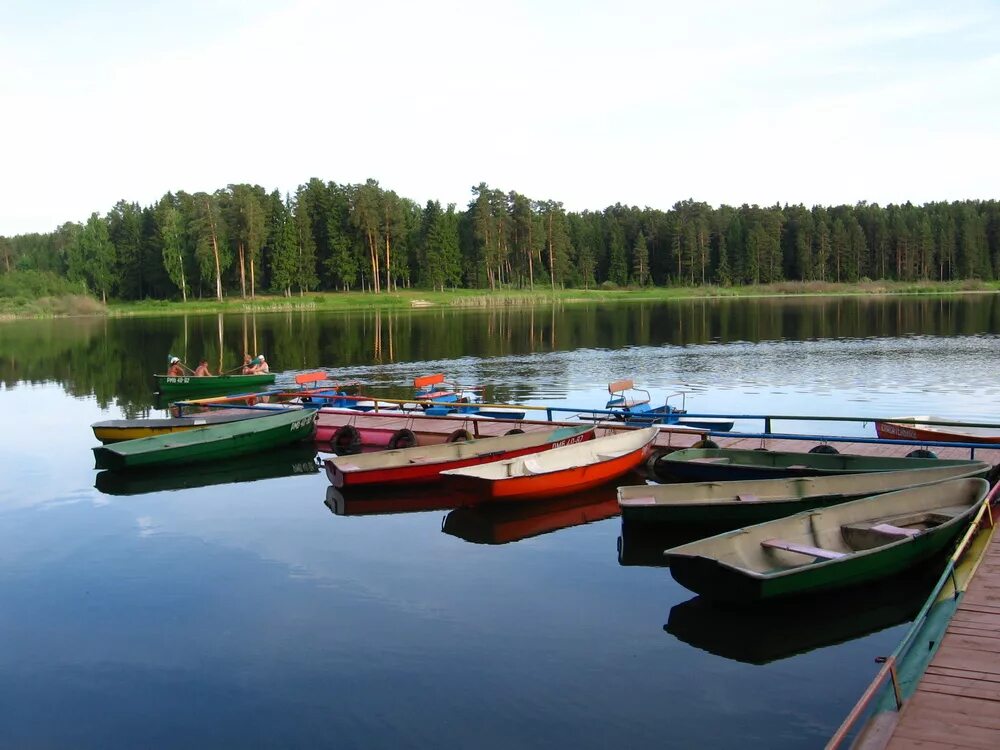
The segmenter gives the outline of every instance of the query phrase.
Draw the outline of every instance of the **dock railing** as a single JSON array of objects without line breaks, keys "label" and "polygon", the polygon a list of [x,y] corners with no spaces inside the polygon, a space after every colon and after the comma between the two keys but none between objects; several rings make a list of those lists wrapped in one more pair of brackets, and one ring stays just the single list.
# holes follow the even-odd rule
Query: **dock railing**
[{"label": "dock railing", "polygon": [[[713,437],[753,439],[766,440],[794,440],[821,443],[869,443],[883,445],[903,445],[968,449],[973,460],[977,449],[1000,449],[1000,443],[943,441],[909,438],[887,438],[808,433],[774,432],[775,422],[838,423],[860,423],[891,422],[899,424],[917,424],[935,426],[954,426],[995,429],[1000,433],[1000,423],[978,423],[930,419],[764,414],[678,413],[680,419],[717,418],[735,421],[757,421],[763,424],[763,432],[716,431],[709,428],[698,428],[697,432]],[[619,410],[546,405],[474,403],[467,404],[414,399],[383,398],[365,394],[323,394],[321,388],[316,391],[300,393],[288,392],[289,396],[304,395],[321,404],[324,400],[341,405],[366,401],[373,403],[365,410],[376,413],[392,410],[447,406],[493,409],[513,408],[544,415],[545,421],[556,421],[560,419],[578,419],[593,421],[623,422],[628,418]],[[210,406],[214,408],[237,405],[234,400],[253,396],[270,398],[285,395],[285,391],[273,389],[255,394],[175,402],[175,406]],[[683,423],[668,421],[661,423],[668,427],[685,427]]]},{"label": "dock railing", "polygon": [[977,533],[983,526],[990,528],[994,525],[993,510],[1000,492],[1000,483],[992,487],[988,495],[946,564],[945,568],[903,639],[890,656],[876,658],[883,666],[826,745],[826,750],[835,750],[840,747],[859,721],[866,713],[872,701],[889,680],[893,691],[895,708],[897,712],[903,707],[904,700],[897,672],[897,664],[909,653],[926,621],[930,611],[944,587],[950,582],[953,588],[953,596],[957,599],[961,594],[956,576],[956,567]]}]

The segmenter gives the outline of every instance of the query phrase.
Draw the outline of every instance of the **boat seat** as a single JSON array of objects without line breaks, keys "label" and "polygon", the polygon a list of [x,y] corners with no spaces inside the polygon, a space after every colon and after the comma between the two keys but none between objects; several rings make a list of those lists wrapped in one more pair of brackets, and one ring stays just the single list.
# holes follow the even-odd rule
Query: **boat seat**
[{"label": "boat seat", "polygon": [[738,494],[734,497],[737,501],[746,502],[760,502],[761,498],[755,495],[749,494]]},{"label": "boat seat", "polygon": [[597,453],[596,456],[601,460],[612,460],[628,454],[630,451],[626,450],[624,451],[620,451],[609,453]]},{"label": "boat seat", "polygon": [[645,497],[623,498],[620,502],[621,505],[632,506],[650,506],[656,504],[656,499],[651,496],[643,496]]},{"label": "boat seat", "polygon": [[534,459],[529,459],[523,460],[523,467],[524,473],[530,475],[544,473],[544,468]]},{"label": "boat seat", "polygon": [[639,401],[633,400],[624,402],[624,407],[633,412],[642,413],[651,411],[651,407],[648,405],[648,401]]},{"label": "boat seat", "polygon": [[895,536],[906,537],[913,537],[920,533],[919,529],[901,527],[886,523],[879,523],[871,527],[872,530]]},{"label": "boat seat", "polygon": [[731,459],[727,457],[705,457],[701,458],[694,458],[689,460],[692,462],[703,463],[722,464],[726,464],[731,463]]},{"label": "boat seat", "polygon": [[800,544],[794,542],[778,539],[767,539],[760,542],[761,546],[765,548],[782,550],[825,559],[839,559],[845,557],[846,553]]},{"label": "boat seat", "polygon": [[427,456],[414,456],[408,459],[411,464],[415,464],[427,462],[429,460]]}]

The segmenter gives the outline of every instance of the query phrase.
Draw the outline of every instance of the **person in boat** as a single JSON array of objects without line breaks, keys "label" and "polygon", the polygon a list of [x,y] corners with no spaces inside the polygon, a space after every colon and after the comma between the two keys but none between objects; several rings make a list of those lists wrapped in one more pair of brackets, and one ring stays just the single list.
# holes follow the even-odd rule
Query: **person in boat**
[{"label": "person in boat", "polygon": [[254,365],[254,363],[249,354],[245,354],[241,372],[242,375],[252,374]]},{"label": "person in boat", "polygon": [[183,366],[178,357],[171,357],[169,366],[167,372],[167,376],[183,376],[184,374]]},{"label": "person in boat", "polygon": [[206,359],[201,359],[197,368],[195,369],[194,374],[196,376],[211,376],[212,374],[209,369]]},{"label": "person in boat", "polygon": [[268,364],[265,359],[264,355],[258,354],[255,361],[256,363],[254,367],[254,373],[259,374],[264,374],[269,373],[269,368]]}]

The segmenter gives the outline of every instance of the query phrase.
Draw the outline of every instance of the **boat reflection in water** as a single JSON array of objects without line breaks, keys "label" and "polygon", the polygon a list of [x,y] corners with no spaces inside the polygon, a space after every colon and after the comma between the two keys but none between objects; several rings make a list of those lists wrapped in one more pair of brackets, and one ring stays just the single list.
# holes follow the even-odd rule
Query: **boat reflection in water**
[{"label": "boat reflection in water", "polygon": [[570,527],[598,521],[617,516],[619,511],[615,486],[608,485],[574,495],[545,501],[502,503],[492,503],[455,509],[445,517],[442,527],[443,532],[476,544],[504,544]]},{"label": "boat reflection in water", "polygon": [[380,493],[369,492],[344,494],[332,486],[327,486],[324,504],[336,515],[343,516],[378,515],[448,510],[458,507],[462,501],[461,497],[438,488],[429,488],[416,491],[387,491]]},{"label": "boat reflection in water", "polygon": [[319,473],[320,468],[316,462],[316,448],[310,444],[291,446],[262,453],[214,462],[139,471],[101,471],[96,475],[95,488],[107,495],[135,495],[155,492],[179,490],[215,485],[256,481],[266,479]]},{"label": "boat reflection in water", "polygon": [[663,555],[664,550],[721,532],[726,529],[701,526],[672,525],[639,521],[627,521],[623,519],[621,526],[621,533],[618,539],[618,561],[621,566],[669,567],[667,559]]},{"label": "boat reflection in water", "polygon": [[800,597],[787,601],[752,607],[725,607],[698,596],[673,606],[663,630],[684,642],[709,653],[749,664],[761,665],[859,638],[912,620],[924,603],[940,574],[944,560],[938,559],[904,575],[872,584],[820,596]]}]

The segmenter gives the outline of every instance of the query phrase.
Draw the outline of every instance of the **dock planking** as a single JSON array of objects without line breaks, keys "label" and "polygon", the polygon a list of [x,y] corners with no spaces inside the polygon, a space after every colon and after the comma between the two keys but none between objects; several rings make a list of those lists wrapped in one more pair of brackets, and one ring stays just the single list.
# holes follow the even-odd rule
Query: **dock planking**
[{"label": "dock planking", "polygon": [[1000,748],[1000,536],[995,535],[949,625],[939,648],[913,695],[901,709],[897,722],[886,747],[890,750],[943,750],[947,748]]}]

